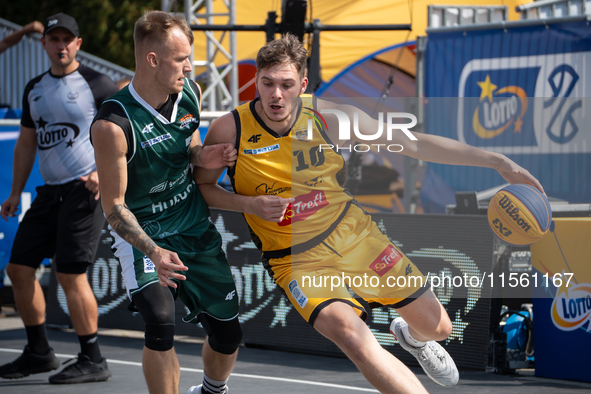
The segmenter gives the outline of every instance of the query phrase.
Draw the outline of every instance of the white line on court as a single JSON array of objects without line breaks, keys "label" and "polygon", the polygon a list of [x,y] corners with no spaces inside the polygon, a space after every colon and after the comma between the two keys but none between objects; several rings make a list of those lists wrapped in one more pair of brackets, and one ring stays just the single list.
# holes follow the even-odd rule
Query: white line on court
[{"label": "white line on court", "polygon": [[[341,385],[328,383],[309,381],[268,376],[256,375],[248,374],[232,373],[231,376],[245,378],[278,381],[290,383],[309,385],[327,387],[353,391],[370,392],[378,393],[378,390],[358,387]],[[134,366],[142,367],[142,364],[138,362],[132,362],[121,360],[107,359],[107,363]],[[22,349],[14,349],[0,348],[0,352],[13,353],[22,353]],[[203,370],[192,368],[180,367],[181,371],[201,373],[204,371]],[[56,353],[56,357],[67,358],[75,358],[76,355]]]}]

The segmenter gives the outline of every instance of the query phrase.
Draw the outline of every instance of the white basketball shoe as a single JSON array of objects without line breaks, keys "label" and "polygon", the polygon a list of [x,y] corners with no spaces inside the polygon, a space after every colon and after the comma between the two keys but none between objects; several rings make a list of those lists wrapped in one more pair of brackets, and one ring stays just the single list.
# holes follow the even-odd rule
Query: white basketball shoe
[{"label": "white basketball shoe", "polygon": [[419,348],[412,346],[406,341],[400,329],[408,324],[400,317],[392,321],[390,328],[391,333],[395,336],[401,346],[415,357],[427,375],[435,382],[443,386],[453,386],[457,384],[459,379],[459,373],[453,360],[446,350],[439,344],[434,341],[429,341],[423,346]]}]

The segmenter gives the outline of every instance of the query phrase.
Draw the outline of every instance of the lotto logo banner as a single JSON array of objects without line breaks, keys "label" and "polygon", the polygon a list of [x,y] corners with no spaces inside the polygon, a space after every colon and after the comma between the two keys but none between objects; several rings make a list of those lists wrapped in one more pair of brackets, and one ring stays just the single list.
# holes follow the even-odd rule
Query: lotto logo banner
[{"label": "lotto logo banner", "polygon": [[506,154],[519,153],[563,153],[567,151],[575,153],[591,153],[591,134],[584,132],[585,127],[591,120],[591,115],[585,110],[585,96],[590,89],[583,84],[588,73],[585,66],[591,59],[591,52],[483,59],[475,59],[466,63],[460,75],[458,90],[458,119],[457,138],[466,143]]},{"label": "lotto logo banner", "polygon": [[532,296],[533,300],[535,333],[534,337],[536,376],[591,382],[588,368],[589,353],[585,349],[591,348],[591,268],[589,264],[591,260],[591,245],[588,238],[591,233],[591,218],[554,218],[554,225],[543,239],[531,246],[532,272],[537,272],[541,280],[538,287],[533,289]]},{"label": "lotto logo banner", "polygon": [[591,284],[585,283],[572,286],[566,289],[555,298],[551,309],[553,323],[559,329],[565,331],[572,331],[588,325],[591,320]]},{"label": "lotto logo banner", "polygon": [[[591,259],[591,247],[588,242],[588,238],[591,231],[591,218],[556,218],[549,231],[542,240],[531,246],[533,267],[543,275],[540,284],[545,293],[544,297],[551,296],[553,300],[549,313],[553,326],[562,331],[572,331],[580,329],[591,334],[591,269],[588,264]],[[538,298],[542,295],[537,293]]]}]

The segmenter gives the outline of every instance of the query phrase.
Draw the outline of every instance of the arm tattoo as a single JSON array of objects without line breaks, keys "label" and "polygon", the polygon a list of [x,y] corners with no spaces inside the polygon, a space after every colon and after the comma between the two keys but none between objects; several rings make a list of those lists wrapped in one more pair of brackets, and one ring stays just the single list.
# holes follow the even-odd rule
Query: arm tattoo
[{"label": "arm tattoo", "polygon": [[150,256],[157,246],[154,242],[144,231],[133,214],[126,205],[118,204],[113,207],[112,213],[107,217],[107,221],[118,235],[119,235],[137,249],[147,256]]}]

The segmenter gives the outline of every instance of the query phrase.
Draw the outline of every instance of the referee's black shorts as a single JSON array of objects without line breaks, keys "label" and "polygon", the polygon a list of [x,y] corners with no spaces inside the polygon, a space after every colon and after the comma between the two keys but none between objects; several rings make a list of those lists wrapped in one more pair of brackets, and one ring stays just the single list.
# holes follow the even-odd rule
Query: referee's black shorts
[{"label": "referee's black shorts", "polygon": [[94,195],[84,186],[84,182],[75,180],[61,185],[44,185],[36,188],[37,195],[19,226],[13,243],[10,262],[16,264],[37,268],[44,258],[51,258],[55,256],[54,268],[57,272],[75,274],[85,273],[88,266],[93,262],[101,233],[105,221],[99,202],[94,199]]}]

